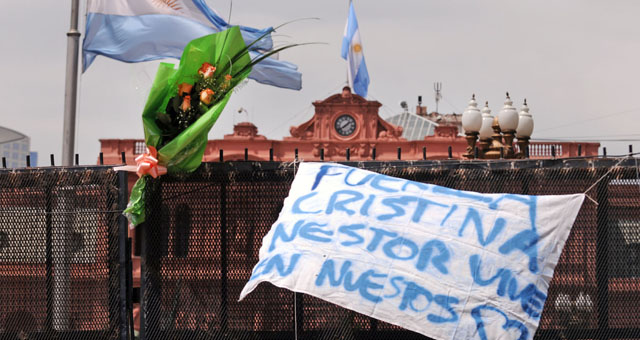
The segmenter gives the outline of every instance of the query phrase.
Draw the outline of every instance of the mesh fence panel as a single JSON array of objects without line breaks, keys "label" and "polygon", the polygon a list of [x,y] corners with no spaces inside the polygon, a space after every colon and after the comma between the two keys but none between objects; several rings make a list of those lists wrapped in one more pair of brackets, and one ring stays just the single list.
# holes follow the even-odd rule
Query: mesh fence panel
[{"label": "mesh fence panel", "polygon": [[[419,334],[376,320],[304,294],[299,294],[264,283],[239,304],[237,298],[258,259],[258,252],[263,238],[276,220],[295,174],[295,163],[206,163],[195,173],[182,177],[165,176],[148,184],[148,220],[140,229],[143,235],[142,302],[142,336],[147,339],[295,339],[341,339],[428,339]],[[640,182],[636,160],[582,160],[565,160],[501,162],[382,162],[343,163],[394,176],[458,189],[489,193],[508,193],[538,195],[581,193],[589,190],[557,266],[535,339],[640,339]]]},{"label": "mesh fence panel", "polygon": [[120,284],[118,207],[119,187],[116,173],[106,168],[75,169],[52,168],[14,171],[0,171],[0,339],[114,339],[120,336]]}]

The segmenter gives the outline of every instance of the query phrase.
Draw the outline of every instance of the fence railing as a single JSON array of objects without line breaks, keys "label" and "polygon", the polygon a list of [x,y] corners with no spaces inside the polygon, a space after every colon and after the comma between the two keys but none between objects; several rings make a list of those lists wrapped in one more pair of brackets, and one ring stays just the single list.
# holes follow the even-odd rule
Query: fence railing
[{"label": "fence railing", "polygon": [[[248,160],[261,161],[292,161],[299,152],[299,160],[314,161],[330,160],[337,161],[401,160],[412,161],[410,160],[462,159],[468,145],[463,140],[453,143],[448,140],[428,143],[406,147],[399,148],[389,145],[385,146],[381,145],[362,148],[353,145],[342,148],[338,145],[307,142],[285,146],[280,141],[272,141],[255,144],[247,144],[245,140],[232,140],[212,140],[208,142],[207,150],[204,157],[205,161],[218,161],[223,154],[223,160],[230,161]],[[590,142],[579,143],[575,142],[560,142],[532,141],[529,145],[529,159],[542,159],[563,158],[584,156],[593,157],[598,155],[600,143]],[[132,165],[136,156],[146,151],[146,145],[144,140],[125,139],[127,140],[102,140],[102,148],[106,163],[119,164],[123,153]],[[516,152],[520,152],[520,147],[515,142],[513,146]]]},{"label": "fence railing", "polygon": [[[563,151],[563,144],[559,143],[550,143],[532,142],[529,146],[529,158],[553,158],[555,157],[560,158],[568,156]],[[520,147],[516,144],[514,147],[516,152],[520,152]]]}]

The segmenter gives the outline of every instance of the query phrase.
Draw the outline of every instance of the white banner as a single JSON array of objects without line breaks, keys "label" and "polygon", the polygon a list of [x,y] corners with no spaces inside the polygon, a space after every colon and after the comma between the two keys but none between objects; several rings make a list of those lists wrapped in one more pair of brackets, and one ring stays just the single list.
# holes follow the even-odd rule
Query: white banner
[{"label": "white banner", "polygon": [[268,281],[276,286],[311,295],[355,311],[437,339],[516,339],[521,340],[532,339],[537,328],[555,266],[584,198],[584,194],[556,196],[532,196],[508,194],[481,194],[405,180],[337,164],[317,163],[302,163],[278,219],[263,240],[258,262],[240,296],[240,301],[261,282]]}]

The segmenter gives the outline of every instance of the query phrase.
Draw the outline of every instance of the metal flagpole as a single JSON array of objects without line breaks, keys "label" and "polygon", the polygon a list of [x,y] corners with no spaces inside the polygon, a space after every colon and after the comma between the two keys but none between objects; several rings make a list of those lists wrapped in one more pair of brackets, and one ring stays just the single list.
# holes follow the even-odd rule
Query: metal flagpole
[{"label": "metal flagpole", "polygon": [[[71,326],[71,320],[69,312],[70,306],[70,263],[72,259],[69,244],[72,221],[71,217],[67,216],[62,224],[56,224],[52,231],[54,236],[52,243],[53,249],[59,249],[63,251],[54,253],[52,260],[55,270],[53,278],[52,305],[52,319],[53,329],[59,332],[67,331]],[[65,93],[63,139],[62,166],[73,166],[76,116],[76,108],[78,77],[79,37],[78,24],[79,0],[72,0],[70,29],[67,33],[67,51]],[[74,193],[73,187],[65,187],[60,193],[58,203],[60,207],[68,208]]]},{"label": "metal flagpole", "polygon": [[76,114],[78,75],[79,39],[81,34],[78,30],[79,0],[72,0],[70,29],[67,33],[67,54],[66,69],[65,92],[63,137],[62,166],[73,166],[74,152]]},{"label": "metal flagpole", "polygon": [[[346,83],[350,88],[352,93],[354,93],[354,89],[352,88],[353,86],[349,80],[350,77],[349,72],[349,60],[347,56],[347,67],[345,75],[346,75]],[[347,31],[348,23],[349,13],[352,0],[349,0],[348,4],[347,13],[347,22],[345,25],[345,36]]]}]

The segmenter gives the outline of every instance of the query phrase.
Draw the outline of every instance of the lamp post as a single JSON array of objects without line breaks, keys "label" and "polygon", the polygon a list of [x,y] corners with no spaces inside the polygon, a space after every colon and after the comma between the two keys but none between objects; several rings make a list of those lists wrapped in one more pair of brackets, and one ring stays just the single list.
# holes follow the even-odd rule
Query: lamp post
[{"label": "lamp post", "polygon": [[474,157],[474,153],[476,141],[477,137],[482,126],[482,116],[479,109],[477,107],[477,103],[475,100],[475,94],[473,94],[468,106],[463,113],[462,118],[462,125],[465,131],[467,142],[468,143],[467,152],[463,156],[470,159]]},{"label": "lamp post", "polygon": [[[473,158],[473,152],[476,145],[476,139],[479,135],[479,140],[477,143],[479,151],[478,157],[487,159],[510,158],[528,158],[528,152],[527,151],[530,137],[533,131],[533,119],[530,113],[525,99],[523,106],[519,114],[515,107],[507,91],[504,105],[497,117],[491,116],[487,101],[479,116],[474,94],[467,108],[463,113],[462,124],[465,131],[467,143],[467,153],[463,155],[468,158]],[[519,150],[517,154],[512,143],[516,137]]]},{"label": "lamp post", "polygon": [[531,135],[533,131],[534,125],[533,119],[530,113],[527,104],[526,99],[524,99],[523,106],[519,114],[519,119],[518,126],[516,130],[517,143],[520,151],[517,155],[518,158],[528,158],[528,151],[529,140]]},{"label": "lamp post", "polygon": [[479,149],[479,157],[484,158],[486,153],[489,149],[491,141],[492,131],[492,125],[494,117],[490,115],[491,111],[488,106],[488,102],[485,102],[485,105],[481,111],[482,115],[482,122],[481,127],[479,133],[479,141],[478,145]]},{"label": "lamp post", "polygon": [[519,118],[517,110],[512,106],[513,102],[511,100],[508,91],[506,94],[506,99],[503,107],[500,112],[498,116],[499,127],[504,139],[503,146],[504,144],[504,154],[505,158],[514,158],[513,141],[515,137],[516,130],[518,126]]}]

